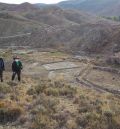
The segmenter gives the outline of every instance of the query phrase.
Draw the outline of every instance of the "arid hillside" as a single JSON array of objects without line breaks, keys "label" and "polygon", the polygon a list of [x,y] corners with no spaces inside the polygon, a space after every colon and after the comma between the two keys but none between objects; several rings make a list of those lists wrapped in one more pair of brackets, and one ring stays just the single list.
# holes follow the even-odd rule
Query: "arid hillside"
[{"label": "arid hillside", "polygon": [[[5,69],[3,72],[3,78],[1,78],[0,87],[0,129],[120,129],[120,55],[120,23],[108,20],[80,11],[69,9],[63,9],[59,7],[53,6],[39,8],[29,3],[23,3],[19,5],[11,5],[0,3],[0,57],[4,59]],[[20,60],[23,65],[21,72],[21,82],[16,76],[15,80],[11,80],[13,72],[12,69],[13,58],[17,56],[17,61]],[[20,63],[16,62],[17,69],[19,64]],[[1,8],[4,4],[4,10]],[[2,61],[0,64],[3,66]]]},{"label": "arid hillside", "polygon": [[[120,26],[118,22],[115,22],[103,19],[85,12],[73,10],[65,10],[55,6],[44,8],[39,9],[28,3],[24,3],[20,5],[15,5],[14,9],[9,9],[9,11],[5,11],[1,12],[0,17],[0,27],[2,31],[0,33],[0,44],[1,46],[22,45],[26,46],[27,45],[35,47],[54,48],[60,49],[62,50],[66,50],[70,52],[82,52],[82,51],[86,53],[104,53],[108,54],[109,53],[113,53],[115,48],[113,47],[119,46],[119,38],[116,39],[113,37],[118,35]],[[30,34],[28,38],[28,33]],[[22,34],[23,36],[20,35]]]}]

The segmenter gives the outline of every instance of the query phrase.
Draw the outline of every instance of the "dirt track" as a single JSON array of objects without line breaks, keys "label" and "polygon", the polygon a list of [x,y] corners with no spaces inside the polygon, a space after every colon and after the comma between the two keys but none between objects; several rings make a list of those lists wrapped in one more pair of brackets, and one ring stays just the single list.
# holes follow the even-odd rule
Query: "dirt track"
[{"label": "dirt track", "polygon": [[[119,76],[116,70],[105,67],[99,67],[99,70],[97,71],[93,74],[95,68],[98,68],[89,62],[89,61],[84,63],[82,59],[81,61],[77,60],[77,61],[72,58],[72,57],[63,61],[61,60],[60,62],[58,59],[54,59],[54,61],[49,61],[52,59],[49,56],[46,63],[41,62],[43,57],[42,56],[37,58],[36,62],[27,64],[26,63],[24,73],[32,76],[49,78],[50,79],[57,79],[61,78],[70,83],[79,83],[81,87],[82,86],[86,86],[90,88],[94,89],[100,92],[108,92],[113,94],[120,95],[120,89],[119,84],[117,85],[116,81],[119,80]],[[104,83],[104,85],[98,81],[100,80],[101,78]],[[48,66],[51,68],[49,69],[43,66]],[[116,80],[111,81],[110,79],[112,78]],[[100,71],[104,72],[101,74],[98,72]],[[72,67],[72,66],[76,66],[77,67]],[[70,65],[70,61],[72,61],[71,63]],[[95,83],[98,82],[100,83]],[[69,60],[69,64],[68,62]],[[62,63],[62,67],[61,65]],[[92,75],[92,79],[91,77]],[[89,78],[90,76],[90,80]],[[109,85],[108,83],[109,81]],[[69,65],[71,66],[68,66]],[[97,79],[99,80],[96,80]]]}]

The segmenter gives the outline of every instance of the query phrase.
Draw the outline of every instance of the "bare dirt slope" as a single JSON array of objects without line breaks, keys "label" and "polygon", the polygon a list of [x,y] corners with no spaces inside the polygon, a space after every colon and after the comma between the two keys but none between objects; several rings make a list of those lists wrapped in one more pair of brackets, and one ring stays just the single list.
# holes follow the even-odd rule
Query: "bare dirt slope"
[{"label": "bare dirt slope", "polygon": [[[25,37],[20,37],[5,39],[0,38],[0,46],[22,45],[26,46],[27,45],[34,47],[50,48],[56,48],[58,49],[77,52],[78,51],[83,51],[86,53],[100,53],[111,54],[113,53],[116,46],[119,47],[119,38],[114,38],[114,36],[119,37],[119,23],[106,20],[90,14],[79,11],[71,10],[65,10],[58,7],[52,6],[47,8],[39,9],[34,9],[34,6],[30,4],[26,3],[19,5],[19,8],[15,7],[13,12],[12,10],[1,12],[0,17],[0,26],[1,30],[0,35],[1,37],[6,36],[12,36],[20,34],[32,33],[30,37],[23,36]],[[27,7],[27,10],[24,10],[25,7]],[[32,7],[33,6],[33,9],[31,9]]]}]

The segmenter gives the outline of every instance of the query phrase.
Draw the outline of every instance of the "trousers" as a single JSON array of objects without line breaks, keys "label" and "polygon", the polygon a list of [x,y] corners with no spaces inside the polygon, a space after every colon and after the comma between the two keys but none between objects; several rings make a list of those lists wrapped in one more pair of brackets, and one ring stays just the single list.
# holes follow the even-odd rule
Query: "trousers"
[{"label": "trousers", "polygon": [[0,81],[3,82],[3,70],[0,70]]},{"label": "trousers", "polygon": [[18,80],[19,81],[21,81],[21,71],[14,71],[12,75],[12,82],[15,78],[17,74]]}]

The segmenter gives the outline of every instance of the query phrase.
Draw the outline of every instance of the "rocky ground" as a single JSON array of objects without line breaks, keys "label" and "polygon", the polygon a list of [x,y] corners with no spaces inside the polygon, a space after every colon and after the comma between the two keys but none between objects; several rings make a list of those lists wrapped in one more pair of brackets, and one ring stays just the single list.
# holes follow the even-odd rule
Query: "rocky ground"
[{"label": "rocky ground", "polygon": [[[43,51],[45,50],[33,50],[25,49],[20,51],[12,50],[1,50],[0,55],[5,58],[6,66],[6,70],[4,74],[4,83],[0,83],[0,129],[64,129],[102,129],[120,129],[120,99],[119,101],[120,94],[119,67],[111,66],[102,60],[104,58],[92,57],[83,57],[72,55],[66,53],[53,50]],[[11,68],[12,56],[16,54],[19,55],[23,63],[24,68],[22,74],[22,80],[19,84],[17,81],[11,82]]]}]

